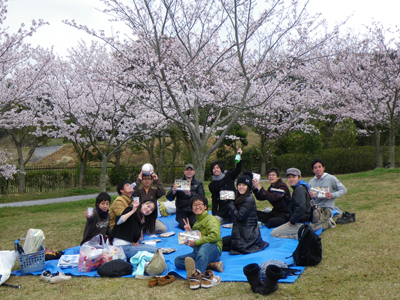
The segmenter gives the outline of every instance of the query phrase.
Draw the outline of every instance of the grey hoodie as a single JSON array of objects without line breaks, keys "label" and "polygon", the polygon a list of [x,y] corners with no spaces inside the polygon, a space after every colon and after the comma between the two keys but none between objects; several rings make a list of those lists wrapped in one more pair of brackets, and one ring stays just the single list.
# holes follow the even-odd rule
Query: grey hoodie
[{"label": "grey hoodie", "polygon": [[318,198],[314,199],[316,204],[321,207],[325,207],[333,211],[335,204],[335,199],[340,197],[344,195],[347,191],[343,184],[334,176],[324,172],[324,173],[319,180],[315,175],[309,182],[310,188],[315,187],[328,187],[331,194],[332,192],[332,198],[328,199],[324,197],[322,198]]}]

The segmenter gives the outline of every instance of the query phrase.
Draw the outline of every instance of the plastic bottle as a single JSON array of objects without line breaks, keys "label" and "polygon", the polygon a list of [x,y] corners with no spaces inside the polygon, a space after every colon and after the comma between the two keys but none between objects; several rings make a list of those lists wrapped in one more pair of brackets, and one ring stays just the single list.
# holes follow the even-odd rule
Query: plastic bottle
[{"label": "plastic bottle", "polygon": [[131,182],[131,186],[133,189],[136,185],[136,183],[134,181],[132,184]]},{"label": "plastic bottle", "polygon": [[19,243],[19,240],[15,240],[14,245],[15,243],[14,247],[15,245],[15,251],[19,254],[24,254],[24,251],[22,247]]},{"label": "plastic bottle", "polygon": [[238,151],[235,157],[235,163],[239,163],[241,159],[241,156],[239,152]]}]

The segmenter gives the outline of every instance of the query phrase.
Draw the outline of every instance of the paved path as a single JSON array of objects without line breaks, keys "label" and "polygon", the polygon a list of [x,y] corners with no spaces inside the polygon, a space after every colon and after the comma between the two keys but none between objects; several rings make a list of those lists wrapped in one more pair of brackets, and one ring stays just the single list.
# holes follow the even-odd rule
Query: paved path
[{"label": "paved path", "polygon": [[[18,207],[25,206],[42,205],[54,203],[68,202],[84,200],[85,199],[94,199],[97,197],[98,193],[95,194],[83,195],[65,197],[48,199],[40,200],[35,200],[19,202],[8,203],[0,204],[0,208],[5,207]],[[113,195],[118,194],[115,192],[114,193],[110,193],[108,194]]]},{"label": "paved path", "polygon": [[[48,199],[40,200],[35,200],[19,202],[8,203],[0,204],[0,208],[5,207],[16,207],[27,206],[40,205],[44,205],[54,203],[69,202],[78,201],[86,199],[94,199],[97,197],[98,193],[96,194],[82,195],[65,197]],[[108,194],[112,195],[116,195],[118,193],[114,192]],[[268,180],[260,180],[260,182],[266,181]],[[166,188],[167,190],[170,188]]]}]

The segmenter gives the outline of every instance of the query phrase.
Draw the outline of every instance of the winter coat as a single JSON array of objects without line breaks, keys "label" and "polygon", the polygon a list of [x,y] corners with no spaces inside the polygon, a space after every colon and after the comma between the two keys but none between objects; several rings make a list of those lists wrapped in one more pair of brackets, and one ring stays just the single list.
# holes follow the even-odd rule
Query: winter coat
[{"label": "winter coat", "polygon": [[233,224],[231,238],[231,247],[230,254],[238,254],[240,253],[245,254],[257,252],[262,250],[269,246],[267,242],[263,241],[260,232],[258,225],[256,201],[250,191],[238,208],[235,206],[234,201],[228,201],[227,207],[233,220]]},{"label": "winter coat", "polygon": [[[276,215],[289,215],[288,206],[291,198],[289,189],[287,185],[280,178],[275,184],[271,184],[266,191],[262,186],[260,190],[254,189],[253,192],[257,200],[268,200],[273,207],[271,212]],[[284,195],[271,191],[271,188],[279,189],[285,191]]]},{"label": "winter coat", "polygon": [[[176,205],[176,213],[187,213],[192,212],[192,207],[190,207],[190,198],[196,195],[200,194],[204,196],[205,195],[204,191],[203,184],[200,180],[196,180],[194,176],[193,177],[191,181],[191,186],[190,190],[191,194],[190,197],[183,192],[185,191],[177,190],[174,196],[171,188],[167,194],[166,197],[169,201],[173,201],[176,197],[175,207]],[[182,180],[186,180],[186,176],[183,176]]]},{"label": "winter coat", "polygon": [[291,224],[300,223],[310,222],[311,218],[311,206],[310,201],[311,199],[308,190],[308,184],[304,180],[300,180],[297,185],[292,187],[295,190],[293,190],[291,202],[289,203],[290,221]]},{"label": "winter coat", "polygon": [[219,192],[222,190],[227,190],[236,192],[235,184],[235,180],[241,172],[242,168],[242,161],[236,164],[236,168],[232,171],[226,171],[223,179],[217,181],[215,180],[211,181],[209,185],[209,189],[212,194],[212,213],[214,216],[218,216],[224,219],[229,219],[229,211],[227,205],[227,201],[220,200],[220,196]]}]

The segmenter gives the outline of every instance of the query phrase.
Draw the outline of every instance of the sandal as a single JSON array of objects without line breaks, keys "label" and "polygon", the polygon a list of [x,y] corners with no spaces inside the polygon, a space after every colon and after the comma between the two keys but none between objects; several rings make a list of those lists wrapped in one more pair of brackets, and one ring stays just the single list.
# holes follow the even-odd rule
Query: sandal
[{"label": "sandal", "polygon": [[158,285],[161,286],[171,283],[176,280],[174,275],[164,275],[166,276],[162,276],[158,278]]}]

